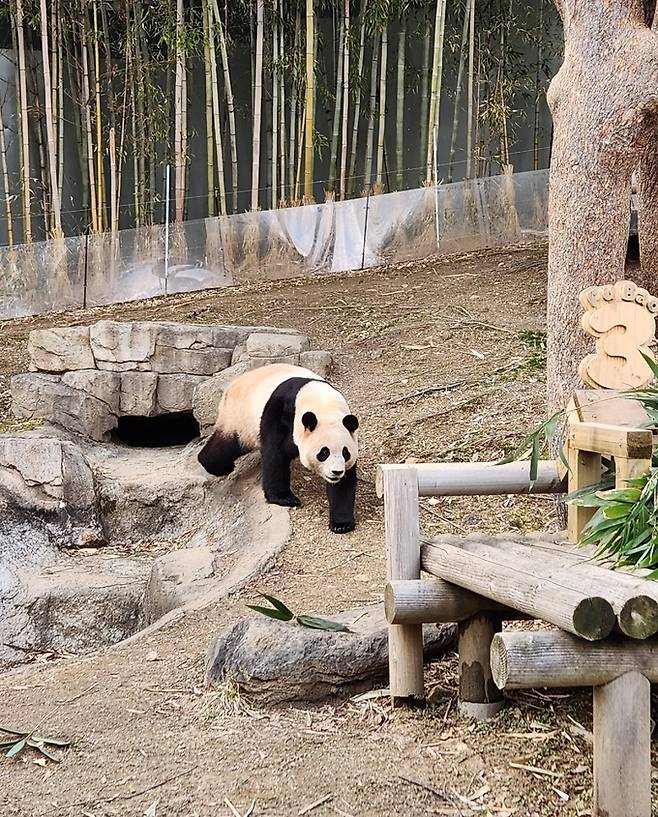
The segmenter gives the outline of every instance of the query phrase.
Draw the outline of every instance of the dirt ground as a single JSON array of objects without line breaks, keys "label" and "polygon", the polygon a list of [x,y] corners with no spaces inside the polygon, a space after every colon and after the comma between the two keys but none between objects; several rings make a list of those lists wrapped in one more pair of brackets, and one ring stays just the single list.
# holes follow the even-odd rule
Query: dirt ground
[{"label": "dirt ground", "polygon": [[[247,614],[256,589],[276,595],[298,611],[328,613],[381,599],[384,581],[382,508],[373,490],[377,462],[486,460],[509,450],[544,414],[544,330],[546,258],[544,249],[518,249],[410,263],[362,272],[248,286],[0,324],[0,430],[17,427],[8,415],[8,377],[27,368],[26,335],[34,327],[89,323],[104,317],[292,326],[309,334],[314,348],[331,350],[336,362],[332,378],[361,420],[362,442],[357,531],[341,537],[327,531],[324,491],[298,471],[295,477],[304,506],[293,514],[293,536],[274,569],[238,597],[190,616],[133,645],[89,657],[43,659],[0,676],[0,726],[27,731],[43,720],[39,732],[74,740],[59,764],[37,765],[33,756],[0,761],[0,814],[25,817],[108,817],[112,815],[203,817],[253,814],[278,816],[483,815],[530,817],[591,814],[591,691],[529,691],[510,695],[507,710],[491,723],[473,723],[459,716],[456,705],[456,661],[452,655],[425,672],[432,703],[424,711],[391,710],[387,698],[263,709],[231,690],[203,690],[204,655],[213,634]],[[425,529],[444,532],[541,528],[552,523],[552,501],[534,498],[423,501],[422,522]]]}]

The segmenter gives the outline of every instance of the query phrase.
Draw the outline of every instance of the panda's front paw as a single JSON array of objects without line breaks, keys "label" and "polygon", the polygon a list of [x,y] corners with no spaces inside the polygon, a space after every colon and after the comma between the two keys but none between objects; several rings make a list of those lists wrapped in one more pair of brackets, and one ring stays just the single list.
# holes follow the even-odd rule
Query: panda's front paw
[{"label": "panda's front paw", "polygon": [[301,503],[300,499],[292,493],[289,493],[288,495],[280,497],[276,496],[270,496],[266,495],[266,499],[268,503],[286,507],[300,507]]},{"label": "panda's front paw", "polygon": [[335,533],[347,533],[353,531],[355,528],[355,522],[354,520],[338,522],[336,521],[330,520],[329,526],[331,531]]}]

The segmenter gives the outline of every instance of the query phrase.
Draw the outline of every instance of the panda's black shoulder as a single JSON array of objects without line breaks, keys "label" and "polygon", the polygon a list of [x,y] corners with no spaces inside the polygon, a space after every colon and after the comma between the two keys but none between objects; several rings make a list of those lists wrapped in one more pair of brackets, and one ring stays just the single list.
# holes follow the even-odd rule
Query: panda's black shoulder
[{"label": "panda's black shoulder", "polygon": [[294,420],[296,399],[299,392],[304,386],[311,382],[325,382],[318,378],[292,377],[279,384],[273,391],[265,405],[261,419],[261,433],[274,428],[292,432],[292,428]]}]

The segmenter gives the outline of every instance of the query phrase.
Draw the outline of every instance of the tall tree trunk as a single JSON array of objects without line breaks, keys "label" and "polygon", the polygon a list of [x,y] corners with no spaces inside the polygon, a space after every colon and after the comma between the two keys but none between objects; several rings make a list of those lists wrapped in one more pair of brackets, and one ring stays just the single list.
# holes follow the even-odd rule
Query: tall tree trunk
[{"label": "tall tree trunk", "polygon": [[32,239],[31,218],[30,164],[28,112],[27,80],[24,35],[24,17],[22,0],[17,0],[15,8],[18,56],[19,96],[21,139],[21,180],[23,212],[23,239],[25,243],[30,243]]},{"label": "tall tree trunk", "polygon": [[56,143],[52,103],[53,99],[51,81],[47,7],[46,0],[40,0],[40,14],[42,53],[42,66],[44,82],[45,112],[47,140],[48,166],[53,219],[53,236],[59,238],[63,236],[62,232],[60,194],[58,187],[57,172]]},{"label": "tall tree trunk", "polygon": [[343,91],[341,147],[340,180],[340,200],[344,200],[346,195],[346,180],[348,149],[349,100],[350,84],[350,8],[349,4],[350,0],[344,0],[344,30],[343,85]]},{"label": "tall tree trunk", "polygon": [[264,0],[256,0],[257,4],[256,56],[254,83],[253,132],[252,177],[251,210],[257,210],[259,206],[259,181],[261,138],[262,96],[263,66],[264,11]]},{"label": "tall tree trunk", "polygon": [[314,0],[306,0],[306,86],[305,119],[304,182],[304,197],[307,202],[313,201],[314,159],[314,123],[315,101],[315,77],[314,73],[315,59],[315,49],[314,45],[315,31]]},{"label": "tall tree trunk", "polygon": [[398,190],[403,189],[404,185],[404,122],[405,100],[405,88],[406,22],[404,18],[400,22],[401,28],[398,37],[397,85],[396,122],[396,156],[397,186]]},{"label": "tall tree trunk", "polygon": [[[582,289],[623,279],[628,232],[631,178],[634,168],[648,156],[656,156],[656,127],[658,120],[658,40],[646,23],[641,0],[620,0],[616,4],[595,0],[583,4],[570,0],[557,0],[563,22],[565,41],[565,60],[549,89],[548,100],[553,115],[554,129],[549,200],[548,366],[547,371],[549,403],[555,408],[564,406],[578,381],[577,366],[592,344],[580,327],[581,311],[577,296]],[[655,258],[644,267],[637,283],[653,290],[658,283]],[[640,221],[640,243],[647,234],[642,217]],[[655,188],[655,164],[647,188]],[[656,215],[652,215],[648,227],[655,227]],[[650,206],[655,213],[655,198]]]}]

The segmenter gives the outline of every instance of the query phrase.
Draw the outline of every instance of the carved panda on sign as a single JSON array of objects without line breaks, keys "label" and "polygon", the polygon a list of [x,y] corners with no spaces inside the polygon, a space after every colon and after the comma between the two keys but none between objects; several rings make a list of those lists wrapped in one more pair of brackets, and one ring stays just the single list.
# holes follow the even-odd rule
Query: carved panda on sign
[{"label": "carved panda on sign", "polygon": [[285,364],[272,364],[255,369],[240,376],[228,386],[220,403],[215,430],[197,457],[208,473],[223,477],[233,472],[236,459],[260,447],[262,460],[262,484],[266,500],[271,503],[289,507],[300,506],[300,501],[291,490],[291,461],[298,457],[305,468],[326,480],[330,511],[329,527],[334,533],[345,533],[355,528],[354,508],[356,489],[356,462],[358,454],[358,422],[341,393],[309,369]]}]

